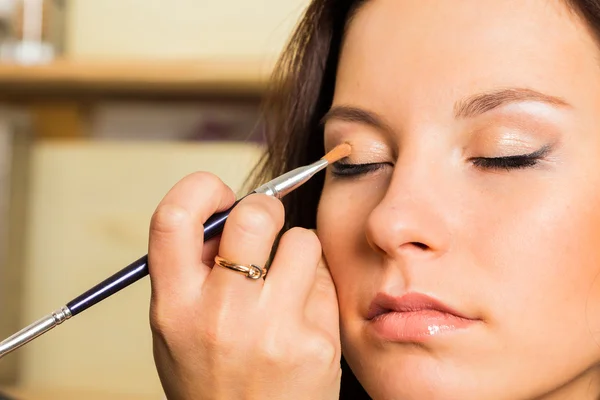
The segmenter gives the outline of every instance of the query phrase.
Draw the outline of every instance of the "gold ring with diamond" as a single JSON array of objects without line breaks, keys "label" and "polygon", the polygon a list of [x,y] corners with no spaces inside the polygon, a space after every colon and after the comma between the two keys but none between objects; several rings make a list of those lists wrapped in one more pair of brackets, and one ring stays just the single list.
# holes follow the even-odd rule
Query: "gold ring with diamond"
[{"label": "gold ring with diamond", "polygon": [[252,264],[249,265],[237,264],[217,255],[215,258],[215,263],[220,266],[226,268],[239,272],[243,274],[248,278],[256,280],[262,278],[266,277],[267,270],[256,265]]}]

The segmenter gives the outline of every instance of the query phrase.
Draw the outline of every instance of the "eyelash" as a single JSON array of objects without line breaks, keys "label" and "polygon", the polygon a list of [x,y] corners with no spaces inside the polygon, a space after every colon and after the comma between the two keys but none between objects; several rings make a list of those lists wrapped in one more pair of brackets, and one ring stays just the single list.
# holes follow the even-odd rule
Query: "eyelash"
[{"label": "eyelash", "polygon": [[[522,169],[535,166],[543,157],[547,155],[550,150],[550,146],[546,146],[532,153],[528,154],[489,158],[485,157],[481,157],[471,158],[470,160],[476,167],[489,170],[501,170]],[[376,171],[388,165],[393,165],[389,163],[377,163],[353,164],[337,162],[332,165],[332,174],[337,177],[344,178],[368,174]]]},{"label": "eyelash", "polygon": [[481,157],[471,158],[470,161],[477,167],[490,170],[501,170],[522,169],[535,166],[543,157],[547,155],[550,150],[550,146],[544,146],[544,147],[532,153],[528,154],[499,157],[489,158]]},{"label": "eyelash", "polygon": [[382,168],[387,165],[392,165],[388,163],[377,163],[355,164],[345,163],[341,162],[337,162],[332,165],[332,174],[337,177],[343,178],[348,177],[363,175],[374,172]]}]

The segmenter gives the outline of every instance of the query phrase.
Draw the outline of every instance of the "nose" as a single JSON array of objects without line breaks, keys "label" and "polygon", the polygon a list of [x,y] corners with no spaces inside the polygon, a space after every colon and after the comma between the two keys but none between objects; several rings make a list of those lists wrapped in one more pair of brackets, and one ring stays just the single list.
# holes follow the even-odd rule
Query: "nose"
[{"label": "nose", "polygon": [[367,240],[372,248],[388,257],[393,259],[411,257],[437,257],[447,251],[450,244],[450,235],[447,217],[450,208],[446,199],[453,196],[444,196],[444,188],[449,185],[439,184],[443,178],[429,167],[421,171],[425,173],[418,173],[417,168],[405,168],[397,165],[385,195],[368,217],[366,229]]}]

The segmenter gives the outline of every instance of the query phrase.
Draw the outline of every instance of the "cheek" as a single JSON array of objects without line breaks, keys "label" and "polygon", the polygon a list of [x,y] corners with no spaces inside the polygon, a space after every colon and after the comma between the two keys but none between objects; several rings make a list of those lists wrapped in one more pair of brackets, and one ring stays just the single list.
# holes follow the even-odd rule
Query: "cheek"
[{"label": "cheek", "polygon": [[323,191],[319,205],[317,216],[317,230],[323,246],[323,250],[333,274],[337,275],[341,269],[352,268],[352,264],[337,262],[350,259],[356,251],[361,240],[364,236],[365,206],[357,206],[362,202],[357,200],[353,190],[328,189],[327,184]]},{"label": "cheek", "polygon": [[[577,349],[586,349],[590,355],[588,344],[594,346],[590,330],[600,330],[600,283],[597,278],[600,268],[600,210],[597,206],[600,202],[599,182],[594,184],[584,179],[580,180],[572,175],[568,178],[519,189],[520,196],[509,195],[495,202],[496,206],[493,212],[475,222],[483,231],[480,239],[470,249],[485,281],[480,287],[486,291],[480,294],[489,308],[490,324],[498,330],[503,338],[528,352],[554,353],[562,356]],[[548,344],[541,347],[540,342]]]},{"label": "cheek", "polygon": [[364,266],[371,262],[370,258],[374,255],[366,240],[365,227],[368,216],[379,200],[379,194],[361,184],[338,183],[330,184],[326,182],[322,193],[317,215],[317,231],[323,247],[323,252],[335,283],[340,303],[340,310],[344,315],[344,310],[349,310],[361,297],[361,293],[366,292],[372,279],[368,275],[370,270]]}]

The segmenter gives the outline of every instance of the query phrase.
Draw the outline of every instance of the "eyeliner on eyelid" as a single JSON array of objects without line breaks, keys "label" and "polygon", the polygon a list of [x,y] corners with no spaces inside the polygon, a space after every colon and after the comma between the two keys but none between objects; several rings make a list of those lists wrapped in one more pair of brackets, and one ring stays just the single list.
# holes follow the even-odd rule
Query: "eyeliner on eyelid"
[{"label": "eyeliner on eyelid", "polygon": [[498,157],[474,157],[469,160],[476,166],[483,169],[494,170],[501,170],[522,169],[532,167],[534,166],[552,150],[552,146],[547,145],[534,152],[526,154]]},{"label": "eyeliner on eyelid", "polygon": [[379,170],[387,165],[392,165],[389,163],[373,163],[355,164],[340,162],[338,161],[332,165],[331,171],[334,176],[342,178],[362,175]]},{"label": "eyeliner on eyelid", "polygon": [[[489,170],[512,170],[528,168],[534,166],[552,150],[552,145],[547,145],[531,153],[499,157],[475,157],[468,159],[478,168]],[[341,160],[331,165],[331,171],[334,176],[341,178],[347,178],[356,177],[377,171],[387,166],[393,166],[393,164],[388,162],[381,162],[357,164],[348,163]]]}]

